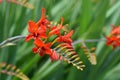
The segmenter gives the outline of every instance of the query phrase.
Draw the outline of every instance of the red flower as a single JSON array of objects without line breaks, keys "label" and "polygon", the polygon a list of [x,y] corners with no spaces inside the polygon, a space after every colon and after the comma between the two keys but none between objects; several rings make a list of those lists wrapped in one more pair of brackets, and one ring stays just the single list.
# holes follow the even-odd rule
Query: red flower
[{"label": "red flower", "polygon": [[108,37],[106,38],[107,40],[106,44],[109,46],[112,45],[114,49],[115,48],[118,46],[120,46],[120,39],[115,36],[111,36],[113,37]]},{"label": "red flower", "polygon": [[29,23],[28,30],[30,34],[26,37],[26,41],[28,41],[32,39],[41,38],[46,38],[46,29],[44,28],[45,27],[41,28],[35,23],[36,22],[30,21],[29,20],[28,25]]},{"label": "red flower", "polygon": [[56,39],[57,42],[63,42],[71,44],[72,42],[71,35],[72,37],[73,31],[72,29],[69,33],[63,36],[61,36],[57,38]]},{"label": "red flower", "polygon": [[111,32],[111,34],[116,35],[114,34],[119,34],[120,36],[120,26],[117,27],[113,26],[113,28]]},{"label": "red flower", "polygon": [[[71,52],[71,54],[75,54],[74,50],[72,46],[72,41],[71,37],[73,33],[73,30],[68,33],[65,33],[62,37],[61,30],[62,29],[64,28],[63,24],[64,20],[62,17],[61,22],[60,24],[56,26],[57,25],[51,25],[49,21],[46,18],[45,14],[45,10],[46,9],[42,8],[42,12],[41,17],[39,21],[35,23],[36,22],[30,21],[28,23],[28,30],[29,34],[26,38],[26,41],[28,41],[32,39],[34,40],[34,43],[35,47],[33,48],[32,49],[34,53],[39,53],[40,56],[43,56],[45,54],[49,55],[52,61],[57,60],[61,60],[65,57],[64,56],[60,54],[60,55],[54,51],[58,48],[62,49],[64,49],[66,54],[66,52]],[[56,36],[58,37],[53,40],[55,41],[49,42],[49,38],[53,35],[58,35]],[[56,49],[52,49],[51,46],[56,42],[60,42],[60,44],[58,44],[58,47],[56,47]]]},{"label": "red flower", "polygon": [[107,43],[108,47],[110,45],[112,45],[114,49],[115,48],[118,46],[120,46],[120,26],[118,27],[113,26],[113,28],[111,32],[110,37],[105,38],[107,39],[106,45]]},{"label": "red flower", "polygon": [[47,27],[49,27],[46,25],[51,23],[46,19],[45,12],[45,8],[42,8],[42,11],[41,18],[37,23],[38,26]]},{"label": "red flower", "polygon": [[32,49],[34,53],[38,53],[37,52],[41,55],[39,56],[43,56],[45,54],[51,55],[52,53],[51,48],[50,50],[51,44],[51,43],[44,44],[44,42],[38,39],[35,39],[34,43],[36,46],[36,47]]},{"label": "red flower", "polygon": [[47,38],[46,34],[46,30],[48,26],[49,22],[46,18],[44,14],[45,14],[45,10],[46,9],[42,8],[42,12],[41,19],[36,23],[32,21],[30,21],[28,22],[29,26],[28,25],[28,30],[30,34],[26,37],[26,41],[30,41],[28,40],[39,38],[37,39],[43,38]]},{"label": "red flower", "polygon": [[52,27],[51,30],[48,35],[49,36],[56,34],[56,35],[60,36],[60,31],[63,26],[62,25],[64,21],[64,19],[62,17],[61,20],[62,20],[60,25]]}]

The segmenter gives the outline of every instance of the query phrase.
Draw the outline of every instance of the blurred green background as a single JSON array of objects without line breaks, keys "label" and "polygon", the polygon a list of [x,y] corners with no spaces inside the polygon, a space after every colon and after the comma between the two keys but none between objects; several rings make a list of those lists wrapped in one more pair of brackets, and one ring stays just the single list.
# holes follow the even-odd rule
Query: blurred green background
[{"label": "blurred green background", "polygon": [[[120,0],[28,0],[28,2],[34,6],[34,9],[30,9],[19,5],[14,3],[8,2],[4,0],[3,3],[0,3],[0,42],[10,37],[20,35],[24,35],[28,34],[27,29],[28,24],[28,20],[32,20],[36,22],[40,19],[41,15],[41,8],[44,7],[46,8],[46,15],[48,15],[48,19],[55,22],[60,22],[60,17],[63,17],[65,20],[64,24],[69,24],[68,28],[74,30],[74,34],[72,38],[74,42],[81,39],[85,40],[90,39],[99,39],[104,38],[107,34],[108,36],[111,29],[111,25],[116,25],[116,26],[120,25]],[[85,44],[89,47],[87,48],[95,47],[97,48],[95,52],[97,56],[97,65],[91,65],[85,55],[82,49],[80,49],[80,44],[73,45],[75,49],[78,54],[79,54],[81,59],[87,67],[82,71],[76,69],[76,68],[69,64],[62,62],[58,61],[54,62],[51,62],[48,56],[41,57],[38,55],[34,55],[31,49],[33,45],[32,41],[28,43],[25,42],[25,40],[21,40],[14,46],[10,46],[2,48],[0,48],[0,62],[6,62],[6,63],[15,65],[23,71],[30,79],[31,80],[120,80],[120,48],[117,48],[113,50],[112,47],[109,47],[105,45],[105,41],[98,42],[92,43],[87,43]],[[0,74],[0,80],[20,80],[14,76],[10,76],[6,74]]]}]

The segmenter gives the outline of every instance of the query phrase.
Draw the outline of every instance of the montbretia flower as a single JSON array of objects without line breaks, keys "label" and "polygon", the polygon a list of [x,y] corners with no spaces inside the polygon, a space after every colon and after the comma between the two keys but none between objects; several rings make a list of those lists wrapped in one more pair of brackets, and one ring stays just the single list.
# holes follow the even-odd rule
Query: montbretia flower
[{"label": "montbretia flower", "polygon": [[112,45],[114,49],[115,48],[117,48],[115,47],[120,46],[120,38],[115,37],[117,36],[111,36],[113,37],[108,37],[106,38],[107,40],[106,44],[109,46]]},{"label": "montbretia flower", "polygon": [[[66,26],[63,26],[64,19],[62,17],[61,22],[61,23],[56,25],[52,25],[45,15],[45,8],[42,8],[42,14],[40,20],[38,22],[34,22],[30,20],[28,23],[28,31],[29,33],[26,37],[26,41],[28,41],[32,39],[33,39],[35,47],[33,48],[32,49],[33,53],[37,54],[37,53],[41,56],[45,55],[45,54],[50,56],[51,61],[60,60],[64,60],[68,62],[69,63],[74,64],[72,65],[77,67],[77,68],[82,70],[84,66],[83,64],[82,66],[82,61],[80,61],[80,59],[78,55],[76,53],[72,45],[72,40],[71,38],[73,34],[73,30],[72,29],[69,33],[68,29],[67,31],[63,29]],[[55,39],[50,40],[53,35],[58,35],[53,38]],[[65,34],[60,33],[63,31]],[[55,45],[53,44],[56,43]]]},{"label": "montbretia flower", "polygon": [[111,32],[111,34],[116,35],[114,34],[119,34],[120,36],[120,26],[117,27],[113,26],[113,28]]},{"label": "montbretia flower", "polygon": [[61,24],[60,24],[57,26],[53,26],[50,31],[48,35],[48,36],[55,35],[55,34],[59,36],[60,36],[60,30],[61,30],[63,26],[62,27],[64,20],[65,19],[61,18]]},{"label": "montbretia flower", "polygon": [[42,8],[42,11],[41,18],[37,23],[38,26],[45,27],[49,27],[47,25],[51,23],[46,19],[45,12],[45,8]]},{"label": "montbretia flower", "polygon": [[46,29],[44,27],[42,28],[38,26],[35,22],[31,21],[29,21],[28,24],[29,24],[28,28],[28,32],[31,33],[26,37],[26,41],[28,41],[32,39],[42,38],[46,38]]},{"label": "montbretia flower", "polygon": [[72,29],[69,33],[62,36],[60,36],[57,38],[56,39],[57,42],[62,42],[71,44],[72,42],[71,35],[72,37],[73,31]]},{"label": "montbretia flower", "polygon": [[52,53],[51,49],[50,46],[51,48],[51,43],[46,43],[46,44],[42,41],[38,39],[37,38],[34,42],[34,43],[36,46],[37,47],[33,48],[33,52],[36,53],[36,52],[40,54],[40,56],[43,56],[45,54],[51,55]]},{"label": "montbretia flower", "polygon": [[30,34],[26,37],[26,41],[30,41],[28,40],[39,38],[37,39],[42,38],[47,38],[46,34],[46,30],[48,26],[48,25],[50,22],[46,19],[45,14],[45,8],[42,8],[42,14],[40,20],[36,23],[30,20],[28,23],[28,31]]},{"label": "montbretia flower", "polygon": [[110,31],[110,36],[108,37],[106,37],[107,42],[106,43],[109,47],[110,45],[113,46],[113,49],[117,47],[118,46],[120,46],[120,26],[118,27],[113,26],[113,28],[111,32]]}]

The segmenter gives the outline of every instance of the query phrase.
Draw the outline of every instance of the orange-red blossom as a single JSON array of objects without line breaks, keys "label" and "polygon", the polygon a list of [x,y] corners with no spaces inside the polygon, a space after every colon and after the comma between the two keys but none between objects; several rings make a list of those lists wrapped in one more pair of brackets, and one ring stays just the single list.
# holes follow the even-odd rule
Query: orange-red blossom
[{"label": "orange-red blossom", "polygon": [[54,43],[66,43],[71,45],[68,45],[72,47],[72,41],[71,37],[73,33],[73,30],[68,33],[66,33],[63,35],[61,34],[61,30],[63,26],[63,23],[64,19],[62,18],[61,24],[57,25],[58,26],[54,25],[54,26],[50,24],[50,21],[46,19],[45,12],[45,8],[42,8],[42,13],[41,17],[39,21],[35,23],[35,22],[30,20],[28,23],[28,30],[29,34],[27,35],[25,40],[28,41],[30,41],[32,38],[34,41],[34,43],[35,47],[33,48],[32,49],[35,54],[38,53],[39,53],[40,56],[43,56],[45,54],[49,55],[52,61],[55,60],[61,59],[63,57],[59,57],[61,56],[52,48],[53,43],[52,45],[53,41],[49,42],[48,38],[49,39],[52,35],[57,35],[57,36],[54,41]]},{"label": "orange-red blossom", "polygon": [[109,37],[106,37],[107,41],[106,43],[109,47],[110,45],[113,46],[113,49],[117,47],[118,46],[120,46],[120,26],[117,27],[113,26],[113,28],[111,32]]}]

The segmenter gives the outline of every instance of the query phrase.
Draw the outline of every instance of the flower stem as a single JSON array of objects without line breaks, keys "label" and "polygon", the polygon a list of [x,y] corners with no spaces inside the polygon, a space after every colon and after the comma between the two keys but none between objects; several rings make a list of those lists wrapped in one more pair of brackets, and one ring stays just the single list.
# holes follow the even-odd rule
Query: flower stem
[{"label": "flower stem", "polygon": [[90,39],[84,40],[80,39],[76,41],[73,43],[74,45],[80,43],[85,42],[89,42],[87,43],[91,42],[95,42],[106,41],[106,39],[104,38],[100,39]]},{"label": "flower stem", "polygon": [[8,44],[12,43],[12,45],[14,41],[15,43],[17,41],[25,38],[25,36],[14,36],[16,37],[12,37],[7,39],[0,43],[0,48],[1,48]]}]

